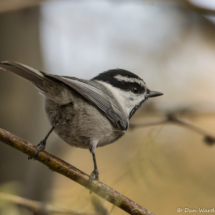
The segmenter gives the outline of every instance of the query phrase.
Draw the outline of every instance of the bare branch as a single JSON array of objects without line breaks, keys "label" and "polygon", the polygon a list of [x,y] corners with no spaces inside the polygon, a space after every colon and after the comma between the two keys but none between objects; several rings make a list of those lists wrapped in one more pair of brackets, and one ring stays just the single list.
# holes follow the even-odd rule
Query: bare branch
[{"label": "bare branch", "polygon": [[72,210],[67,209],[63,209],[58,207],[47,204],[44,204],[40,202],[31,200],[14,195],[9,194],[5,193],[0,193],[0,200],[3,201],[8,201],[20,206],[24,207],[32,211],[37,213],[48,214],[52,214],[56,213],[59,214],[78,215],[94,215],[91,213],[79,212]]},{"label": "bare branch", "polygon": [[[153,214],[128,198],[115,190],[99,181],[95,180],[91,182],[89,176],[75,167],[56,157],[50,154],[45,151],[41,151],[36,159],[44,164],[52,170],[61,174],[69,178],[90,190],[104,199],[115,205],[130,214],[141,215],[153,215]],[[9,145],[30,156],[34,156],[35,151],[37,147],[33,145],[17,136],[14,135],[0,128],[0,141],[1,141]]]},{"label": "bare branch", "polygon": [[136,128],[154,126],[171,123],[176,124],[183,127],[187,128],[196,132],[204,136],[204,141],[209,145],[213,145],[215,142],[215,135],[212,134],[208,132],[203,129],[196,126],[192,124],[178,118],[177,118],[175,114],[171,113],[168,113],[165,118],[157,121],[152,122],[134,123],[130,123],[130,128],[132,129]]}]

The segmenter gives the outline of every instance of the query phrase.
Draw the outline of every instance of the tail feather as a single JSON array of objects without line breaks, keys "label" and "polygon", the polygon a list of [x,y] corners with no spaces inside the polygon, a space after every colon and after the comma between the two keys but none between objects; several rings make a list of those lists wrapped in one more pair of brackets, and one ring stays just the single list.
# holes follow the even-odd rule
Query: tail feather
[{"label": "tail feather", "polygon": [[24,65],[20,63],[15,62],[3,61],[4,62],[0,62],[0,68],[2,68],[2,69],[13,73],[18,75],[19,76],[32,82],[39,88],[43,88],[44,82],[48,82],[53,84],[53,82],[52,82],[44,76],[42,72],[39,71],[28,66]]},{"label": "tail feather", "polygon": [[5,62],[0,62],[0,69],[11,72],[33,83],[40,91],[45,97],[54,101],[59,104],[66,104],[71,102],[72,100],[71,90],[68,90],[68,87],[65,87],[65,84],[50,77],[46,76],[46,74],[23,64],[15,62],[3,61]]}]

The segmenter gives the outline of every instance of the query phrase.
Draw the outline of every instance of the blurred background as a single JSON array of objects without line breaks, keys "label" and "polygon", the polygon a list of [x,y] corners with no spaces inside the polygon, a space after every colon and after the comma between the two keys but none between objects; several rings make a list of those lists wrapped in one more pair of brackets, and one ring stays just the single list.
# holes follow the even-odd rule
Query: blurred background
[{"label": "blurred background", "polygon": [[[0,2],[0,61],[7,60],[20,62],[45,72],[88,79],[92,78],[99,73],[109,69],[120,68],[132,71],[144,79],[150,89],[163,92],[164,96],[148,100],[134,116],[132,122],[149,122],[162,119],[168,112],[174,112],[179,117],[215,135],[215,7],[215,0],[175,0],[169,1],[161,0],[109,1],[63,0],[59,1],[43,0],[9,0]],[[182,208],[181,214],[185,214],[185,208],[194,209],[204,208],[210,209],[215,207],[215,146],[209,146],[203,142],[203,136],[187,129],[172,124],[130,129],[127,134],[115,143],[96,150],[96,154],[101,181],[115,189],[155,214],[164,215],[171,215],[178,214],[177,209]],[[94,204],[88,190],[61,175],[53,172],[43,165],[36,161],[28,161],[26,155],[0,142],[0,191],[12,194],[80,212],[94,212]],[[43,106],[43,98],[32,84],[12,74],[0,70],[0,127],[25,139],[36,145],[46,135],[50,128]],[[46,150],[90,175],[93,167],[92,157],[88,150],[73,148],[66,144],[57,135],[52,134],[48,141]],[[7,215],[22,215],[37,214],[11,203],[0,201],[0,214]],[[101,205],[112,214],[127,214],[100,198]]]}]

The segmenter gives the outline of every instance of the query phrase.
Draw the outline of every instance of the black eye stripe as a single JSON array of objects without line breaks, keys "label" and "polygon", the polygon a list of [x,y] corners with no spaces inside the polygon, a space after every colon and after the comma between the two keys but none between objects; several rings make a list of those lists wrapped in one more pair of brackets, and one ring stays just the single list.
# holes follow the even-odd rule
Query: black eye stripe
[{"label": "black eye stripe", "polygon": [[145,87],[144,87],[141,85],[137,83],[130,82],[128,85],[130,90],[131,91],[135,93],[136,94],[141,94],[145,92]]},{"label": "black eye stripe", "polygon": [[139,91],[135,94],[141,94],[145,92],[145,87],[144,87],[137,83],[132,82],[118,81],[117,82],[111,83],[110,84],[115,87],[120,88],[120,89],[128,91],[129,89],[129,91],[133,91],[134,88],[137,88],[138,90]]}]

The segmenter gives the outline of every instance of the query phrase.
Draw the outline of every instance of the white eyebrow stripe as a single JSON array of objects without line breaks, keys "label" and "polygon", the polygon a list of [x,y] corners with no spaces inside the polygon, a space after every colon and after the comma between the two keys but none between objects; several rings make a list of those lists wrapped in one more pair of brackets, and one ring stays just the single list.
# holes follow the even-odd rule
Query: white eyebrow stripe
[{"label": "white eyebrow stripe", "polygon": [[129,78],[124,76],[118,75],[117,75],[113,77],[119,81],[123,81],[128,82],[137,83],[143,86],[145,86],[145,85],[144,81],[134,78]]}]

